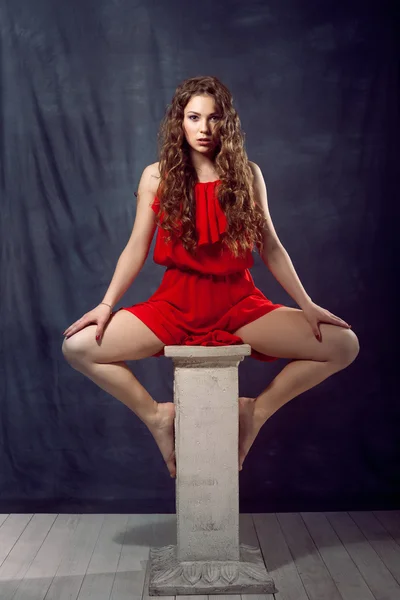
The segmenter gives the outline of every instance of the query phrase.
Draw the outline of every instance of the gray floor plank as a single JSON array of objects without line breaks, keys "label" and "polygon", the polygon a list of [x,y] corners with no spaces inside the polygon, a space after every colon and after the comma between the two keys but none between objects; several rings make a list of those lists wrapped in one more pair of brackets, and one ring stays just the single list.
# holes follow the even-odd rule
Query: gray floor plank
[{"label": "gray floor plank", "polygon": [[[148,594],[149,547],[176,544],[176,514],[138,515],[10,515],[0,515],[0,600],[154,600]],[[240,542],[261,547],[266,566],[279,591],[274,595],[245,594],[241,595],[165,596],[164,600],[271,600],[400,600],[400,511],[354,511],[349,514],[340,512],[314,513],[240,514]]]},{"label": "gray floor plank", "polygon": [[104,520],[104,515],[94,514],[82,514],[76,528],[66,544],[63,556],[46,596],[46,600],[69,600],[76,599],[78,595],[86,572]]},{"label": "gray floor plank", "polygon": [[398,583],[400,583],[400,546],[394,540],[381,523],[371,512],[363,511],[349,512],[351,517],[366,537],[371,545],[380,557]]},{"label": "gray floor plank", "polygon": [[175,514],[155,514],[152,523],[152,545],[156,546],[177,545],[177,519]]},{"label": "gray floor plank", "polygon": [[44,541],[27,571],[24,578],[18,587],[13,600],[43,600],[52,582],[54,576],[60,563],[69,539],[73,533],[79,521],[79,515],[58,515]]},{"label": "gray floor plank", "polygon": [[339,592],[307,529],[299,513],[277,513],[277,517],[290,550],[302,581],[310,600],[342,600]]},{"label": "gray floor plank", "polygon": [[91,557],[78,595],[78,600],[109,600],[114,581],[115,576],[122,549],[122,544],[128,521],[128,515],[124,514],[106,514]]},{"label": "gray floor plank", "polygon": [[[207,596],[202,596],[202,598],[208,598],[208,600],[241,600],[241,595],[239,594],[210,594]],[[180,600],[181,596],[177,596],[177,600]],[[257,595],[255,598],[260,598],[262,597]],[[193,600],[193,596],[192,595],[192,600]]]},{"label": "gray floor plank", "polygon": [[327,512],[326,515],[349,554],[357,566],[375,597],[378,600],[400,600],[400,587],[392,575],[356,524],[347,513],[335,512]]},{"label": "gray floor plank", "polygon": [[174,597],[178,600],[193,600],[195,597],[195,600],[207,600],[212,597],[211,596],[205,595],[181,595]]},{"label": "gray floor plank", "polygon": [[145,581],[147,562],[149,559],[149,551],[151,543],[154,524],[154,515],[144,514],[145,515],[135,514],[130,516],[123,542],[121,556],[119,561],[110,599],[111,600],[141,600],[143,592]]},{"label": "gray floor plank", "polygon": [[0,528],[1,526],[6,519],[11,515],[8,514],[0,514]]},{"label": "gray floor plank", "polygon": [[10,600],[21,583],[25,576],[31,564],[52,526],[57,516],[54,514],[39,514],[32,517],[5,559],[0,568],[0,596],[1,600]]},{"label": "gray floor plank", "polygon": [[400,545],[400,511],[374,511],[373,514],[378,519],[399,545]]},{"label": "gray floor plank", "polygon": [[312,538],[327,568],[343,599],[344,600],[374,600],[374,597],[367,584],[334,530],[324,514],[319,513],[303,512],[301,515]]},{"label": "gray floor plank", "polygon": [[[150,565],[150,559],[149,559],[144,566],[145,568],[145,578],[144,582],[142,600],[154,600],[154,596],[150,596],[148,593],[149,587]],[[175,596],[167,596],[169,597],[165,597],[171,599],[175,599]],[[160,598],[165,598],[163,596]]]},{"label": "gray floor plank", "polygon": [[[239,521],[240,543],[241,543],[257,547],[259,547],[259,543],[252,515],[253,514],[243,513],[239,515]],[[274,594],[241,594],[241,600],[274,600]],[[269,572],[269,575],[272,579],[272,576]]]},{"label": "gray floor plank", "polygon": [[275,595],[276,600],[309,600],[301,579],[299,575],[276,515],[274,514],[254,513],[253,517],[257,534],[267,569],[274,581],[278,591]]},{"label": "gray floor plank", "polygon": [[[151,547],[160,547],[177,543],[177,522],[175,514],[155,514],[153,517],[151,532],[152,533],[151,542]],[[150,562],[147,560],[146,571],[146,575],[143,592],[142,600],[154,600],[154,596],[150,596],[148,592],[149,590],[149,580]],[[170,596],[162,596],[162,600],[175,600],[175,595]],[[176,598],[181,598],[181,595]]]},{"label": "gray floor plank", "polygon": [[3,522],[0,528],[0,565],[1,565],[24,530],[32,518],[33,514],[10,514]]}]

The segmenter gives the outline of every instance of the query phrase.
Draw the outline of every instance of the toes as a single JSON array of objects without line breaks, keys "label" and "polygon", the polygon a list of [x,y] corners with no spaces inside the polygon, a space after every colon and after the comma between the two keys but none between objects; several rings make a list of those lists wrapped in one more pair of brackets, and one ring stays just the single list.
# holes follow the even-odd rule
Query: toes
[{"label": "toes", "polygon": [[167,466],[171,477],[174,478],[176,477],[176,469],[175,454],[175,450],[171,455],[167,462]]}]

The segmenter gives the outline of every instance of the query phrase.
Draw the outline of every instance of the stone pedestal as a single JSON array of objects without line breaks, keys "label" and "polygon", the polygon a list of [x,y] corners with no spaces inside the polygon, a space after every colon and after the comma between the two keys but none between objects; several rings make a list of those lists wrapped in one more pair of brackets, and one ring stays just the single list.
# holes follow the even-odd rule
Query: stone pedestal
[{"label": "stone pedestal", "polygon": [[273,593],[277,591],[272,580],[268,576],[259,548],[239,544],[238,429],[238,364],[252,351],[249,344],[215,347],[191,346],[165,346],[165,356],[172,357],[174,364],[175,441],[177,467],[176,490],[177,516],[177,545],[150,549],[149,595],[268,593]]}]

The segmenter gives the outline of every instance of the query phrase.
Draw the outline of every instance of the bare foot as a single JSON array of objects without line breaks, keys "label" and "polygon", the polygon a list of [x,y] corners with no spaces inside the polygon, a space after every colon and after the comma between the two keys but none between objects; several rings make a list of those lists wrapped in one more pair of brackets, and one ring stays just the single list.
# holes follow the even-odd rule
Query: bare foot
[{"label": "bare foot", "polygon": [[172,478],[176,477],[175,443],[174,436],[174,427],[175,407],[174,403],[169,402],[165,403],[157,403],[157,412],[150,424],[146,423],[157,444],[165,461]]},{"label": "bare foot", "polygon": [[239,397],[239,471],[242,470],[242,466],[245,459],[265,420],[265,418],[261,417],[255,410],[255,398],[243,397]]}]

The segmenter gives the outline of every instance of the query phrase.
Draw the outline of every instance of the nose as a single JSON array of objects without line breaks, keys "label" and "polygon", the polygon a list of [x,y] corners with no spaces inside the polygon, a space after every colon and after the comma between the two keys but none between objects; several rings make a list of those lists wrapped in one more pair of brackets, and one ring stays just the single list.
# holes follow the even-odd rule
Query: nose
[{"label": "nose", "polygon": [[207,125],[207,121],[200,126],[200,131],[203,135],[203,133],[207,134],[210,130],[209,126]]}]

